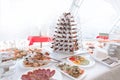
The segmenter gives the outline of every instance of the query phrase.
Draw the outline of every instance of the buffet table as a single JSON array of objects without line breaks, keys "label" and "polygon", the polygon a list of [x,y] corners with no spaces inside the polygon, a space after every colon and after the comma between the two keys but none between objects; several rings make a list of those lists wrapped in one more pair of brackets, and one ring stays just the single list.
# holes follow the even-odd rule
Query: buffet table
[{"label": "buffet table", "polygon": [[[85,70],[86,76],[81,80],[93,80],[97,77],[98,77],[103,74],[113,69],[113,68],[108,67],[98,62],[95,62],[95,64],[93,66],[85,68],[82,68]],[[16,71],[10,76],[6,77],[0,80],[20,80],[21,75],[26,73],[26,72],[30,70],[22,67],[21,66],[21,62],[20,64],[21,60],[18,60],[15,65],[16,66],[14,66],[10,69],[14,69]],[[62,79],[56,79],[59,80],[74,80],[70,78],[63,74],[62,75],[62,77],[60,77]],[[49,66],[47,67],[49,68],[53,68],[57,70],[55,66],[56,64],[57,63],[53,63]],[[60,75],[62,74],[58,75],[57,74],[58,78]]]},{"label": "buffet table", "polygon": [[[84,80],[95,80],[93,79],[100,75],[110,70],[111,69],[99,63],[96,63],[95,66],[94,66],[90,68],[86,68],[85,70],[87,75],[86,74],[85,78],[81,79]],[[21,68],[19,65],[19,62],[18,64],[17,62],[16,66],[15,70],[16,68],[16,73],[14,73],[13,78],[12,80],[17,80],[18,77],[19,79],[21,75],[27,71],[28,70],[22,69]],[[63,74],[62,75],[62,79],[56,79],[59,80],[74,80],[68,77]],[[53,68],[54,68],[54,65],[50,66]]]},{"label": "buffet table", "polygon": [[[83,53],[85,52],[83,50],[82,54],[78,54],[80,55],[84,55],[84,54],[88,56],[90,59],[95,61],[95,64],[89,67],[80,67],[85,70],[85,75],[82,79],[80,78],[75,80],[111,80],[113,79],[108,79],[109,76],[113,75],[112,74],[108,72],[113,71],[115,73],[114,71],[115,70],[113,69],[120,68],[120,65],[112,68],[107,66],[103,64],[98,61],[94,60],[93,57],[92,58],[88,52]],[[6,76],[1,78],[0,80],[21,80],[21,76],[24,74],[25,74],[29,71],[34,70],[32,69],[26,68],[20,65],[22,64],[21,61],[23,59],[18,59],[15,61],[15,65],[11,66],[10,69],[10,70],[12,74],[10,74]],[[51,63],[50,65],[43,67],[38,67],[41,68],[51,68],[56,70],[57,72],[57,74],[55,80],[74,80],[72,79],[59,71],[56,67],[56,63],[57,65],[56,61],[55,63]],[[111,75],[104,76],[105,79],[101,79],[101,78],[100,76],[105,74],[107,73],[111,74]],[[55,53],[50,52],[54,58],[56,57],[58,59],[54,54]],[[61,61],[65,62],[69,62],[65,59],[61,59]],[[61,57],[66,57],[66,54],[65,56],[61,55],[59,55],[59,59]],[[114,76],[114,80],[118,80],[119,80],[118,78],[116,79],[116,77]],[[115,74],[117,76],[119,76],[118,72],[117,74]],[[120,69],[119,69],[116,71],[120,70]],[[48,49],[47,46],[46,48]]]}]

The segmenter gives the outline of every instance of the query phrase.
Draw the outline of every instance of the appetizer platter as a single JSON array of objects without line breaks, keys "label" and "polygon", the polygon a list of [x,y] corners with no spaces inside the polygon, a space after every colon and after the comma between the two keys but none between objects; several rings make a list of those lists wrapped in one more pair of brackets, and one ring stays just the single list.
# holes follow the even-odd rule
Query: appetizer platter
[{"label": "appetizer platter", "polygon": [[86,75],[85,70],[80,68],[80,67],[66,63],[61,63],[56,66],[60,72],[61,72],[70,78],[74,80],[79,80],[83,79]]},{"label": "appetizer platter", "polygon": [[59,80],[57,79],[62,80],[62,76],[60,72],[55,69],[51,68],[41,68],[37,69],[28,71],[27,72],[22,74],[19,80]]},{"label": "appetizer platter", "polygon": [[5,50],[0,52],[0,58],[2,63],[9,61],[12,61],[10,60],[15,61],[18,59],[21,59],[29,54],[31,52],[28,50],[22,50],[15,48],[9,48],[11,49],[7,49]]},{"label": "appetizer platter", "polygon": [[13,58],[13,54],[5,52],[1,52],[0,55],[0,67],[3,67],[1,68],[12,66],[16,64],[16,63],[17,62],[12,59]]},{"label": "appetizer platter", "polygon": [[20,66],[25,69],[33,68],[40,67],[44,67],[50,65],[51,58],[50,57],[48,52],[42,52],[38,51],[40,52],[35,52],[31,54],[24,58],[25,59],[20,60]]},{"label": "appetizer platter", "polygon": [[67,58],[67,60],[71,63],[78,66],[83,67],[90,67],[94,65],[95,63],[95,61],[88,55],[74,55]]},{"label": "appetizer platter", "polygon": [[1,59],[2,58],[4,63],[4,61],[12,60],[15,60],[20,59],[30,54],[31,53],[37,52],[41,52],[42,50],[43,49],[35,48],[22,49],[14,48],[8,48],[10,49],[0,50]]}]

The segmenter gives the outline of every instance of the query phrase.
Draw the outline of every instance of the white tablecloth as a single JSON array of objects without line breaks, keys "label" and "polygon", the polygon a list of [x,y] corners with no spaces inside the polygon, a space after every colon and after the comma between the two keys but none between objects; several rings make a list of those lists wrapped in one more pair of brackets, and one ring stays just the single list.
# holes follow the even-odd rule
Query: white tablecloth
[{"label": "white tablecloth", "polygon": [[[91,67],[87,67],[83,68],[85,70],[86,76],[81,80],[95,80],[93,79],[97,80],[97,78],[100,78],[98,77],[106,73],[107,72],[112,71],[110,70],[114,69],[107,66],[102,64],[102,63],[95,61],[95,64],[92,66]],[[10,76],[0,79],[1,80],[20,80],[21,75],[28,71],[28,69],[26,69],[20,66],[21,62],[20,60],[17,60],[15,66],[11,69],[14,69],[15,72]],[[57,79],[60,80],[72,80],[72,79],[63,74],[62,75],[62,79]],[[55,68],[54,64],[55,66],[55,64],[54,62],[51,66],[50,64],[50,67]],[[67,61],[65,59],[62,61]],[[103,77],[107,77],[109,76],[105,76]],[[89,56],[88,53],[87,55]],[[61,57],[60,55],[59,57]]]},{"label": "white tablecloth", "polygon": [[[93,79],[105,73],[106,72],[110,71],[112,68],[110,68],[98,62],[96,62],[95,65],[94,65],[91,67],[84,68],[85,71],[87,75],[82,79],[85,80],[95,80]],[[20,61],[17,61],[17,62],[13,69],[15,69],[15,72],[12,76],[5,78],[7,79],[3,79],[3,80],[19,80],[22,74],[28,71],[28,70],[21,67],[20,64],[21,64]],[[62,80],[73,80],[63,74],[62,75]],[[53,63],[50,67],[51,67],[55,68]],[[8,79],[7,78],[10,78]],[[58,80],[59,80],[59,79],[58,78]]]},{"label": "white tablecloth", "polygon": [[[93,79],[98,80],[103,80],[103,78],[100,77],[104,75],[104,78],[107,80],[111,80],[105,77],[111,77],[109,76],[113,75],[113,73],[119,76],[118,72],[120,72],[120,69],[118,69],[117,70],[117,74],[116,72],[116,68],[112,69],[114,68],[107,67],[107,66],[100,63],[96,61],[95,65],[91,66],[93,67],[84,68],[85,71],[87,75],[82,79],[85,80],[95,80]],[[10,76],[0,79],[1,80],[20,80],[21,75],[28,71],[27,69],[23,69],[20,65],[21,64],[19,60],[18,60],[13,68],[12,68],[15,72]],[[63,74],[62,75],[62,80],[73,80]],[[109,73],[111,71],[113,72],[108,75],[107,76],[103,74]],[[53,67],[54,69],[54,64],[53,64],[49,67]],[[115,77],[114,75],[114,80],[117,80]],[[119,68],[120,68],[120,66],[118,66]],[[61,57],[60,55],[59,57]]]}]

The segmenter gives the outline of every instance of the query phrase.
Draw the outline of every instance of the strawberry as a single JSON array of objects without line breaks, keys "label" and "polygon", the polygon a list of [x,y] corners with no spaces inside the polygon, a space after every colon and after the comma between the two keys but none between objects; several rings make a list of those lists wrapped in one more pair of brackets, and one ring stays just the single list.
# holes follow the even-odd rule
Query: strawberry
[{"label": "strawberry", "polygon": [[76,60],[75,57],[73,57],[73,56],[69,58],[69,60],[74,61]]}]

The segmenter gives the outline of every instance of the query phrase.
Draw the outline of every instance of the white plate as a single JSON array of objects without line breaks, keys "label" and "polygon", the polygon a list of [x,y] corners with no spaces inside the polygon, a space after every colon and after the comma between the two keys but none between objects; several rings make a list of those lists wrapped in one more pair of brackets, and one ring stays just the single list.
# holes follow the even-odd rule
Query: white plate
[{"label": "white plate", "polygon": [[54,49],[49,48],[48,47],[48,51],[50,52],[50,57],[60,60],[68,57],[73,55],[84,54],[88,53],[88,51],[84,50],[79,50],[77,52],[76,50],[74,54],[64,53],[60,53],[56,51],[56,52],[52,50]]},{"label": "white plate", "polygon": [[19,66],[23,69],[32,69],[40,67],[47,67],[51,65],[51,63],[46,64],[46,65],[35,67],[28,67],[24,66],[23,61],[25,59],[23,59],[19,61]]},{"label": "white plate", "polygon": [[[50,67],[46,67],[48,68],[40,68],[41,69],[46,69],[55,70],[55,74],[54,75],[52,78],[56,80],[63,80],[62,74],[57,70],[54,68],[54,69]],[[28,71],[22,74],[27,74],[25,73],[30,72]],[[20,79],[17,80],[22,80],[20,76]],[[30,71],[31,71],[31,70],[30,69]],[[21,74],[21,76],[22,76],[22,75]],[[38,69],[39,69],[39,68],[38,68]]]},{"label": "white plate", "polygon": [[71,60],[70,61],[68,57],[67,59],[68,61],[73,64],[81,67],[92,67],[95,63],[95,61],[88,55],[76,55],[79,56],[83,57],[90,62],[88,63],[90,64],[86,65],[74,64]]},{"label": "white plate", "polygon": [[16,62],[12,60],[8,60],[10,61],[2,62],[0,63],[0,67],[7,67],[15,65]]},{"label": "white plate", "polygon": [[[75,78],[71,76],[63,71],[58,67],[57,68],[60,72],[64,74],[70,78],[74,80],[83,80],[81,79],[85,78],[86,74],[87,75],[84,69],[83,68],[84,72],[84,73],[77,78]],[[67,64],[68,64],[68,63],[67,62]],[[81,68],[80,67],[80,69],[81,69]]]},{"label": "white plate", "polygon": [[77,78],[75,78],[71,76],[63,71],[59,69],[60,73],[61,72],[70,78],[74,80],[82,80],[86,75],[86,73],[84,73]]}]

